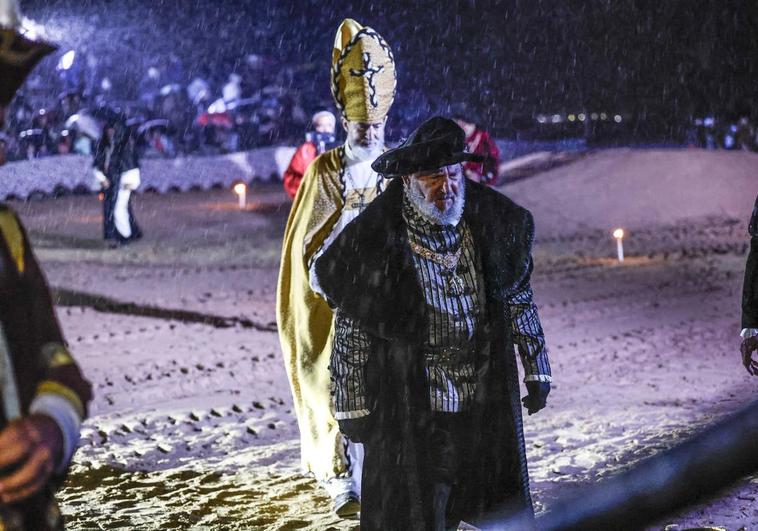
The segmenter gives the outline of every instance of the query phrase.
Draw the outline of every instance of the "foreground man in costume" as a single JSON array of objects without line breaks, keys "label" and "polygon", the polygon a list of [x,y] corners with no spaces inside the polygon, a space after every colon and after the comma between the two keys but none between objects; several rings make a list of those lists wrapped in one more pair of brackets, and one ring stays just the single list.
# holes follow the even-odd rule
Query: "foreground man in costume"
[{"label": "foreground man in costume", "polygon": [[[79,431],[92,391],[67,350],[53,310],[49,292],[24,230],[14,212],[0,203],[0,530],[43,530],[63,528],[62,517],[52,493],[61,484],[79,439]],[[26,76],[39,59],[54,49],[51,45],[27,40],[15,29],[18,19],[14,3],[0,3],[0,128],[5,108]]]},{"label": "foreground man in costume", "polygon": [[748,229],[751,237],[751,246],[747,261],[743,288],[742,307],[742,338],[741,351],[743,362],[747,370],[751,375],[758,376],[758,361],[755,357],[758,350],[758,197],[757,197]]},{"label": "foreground man in costume", "polygon": [[394,180],[354,223],[346,228],[315,264],[322,290],[336,309],[335,335],[330,368],[334,382],[336,408],[341,430],[353,441],[362,441],[365,447],[361,529],[443,529],[462,520],[473,521],[481,512],[511,506],[516,510],[532,510],[524,446],[514,342],[518,348],[525,369],[528,394],[522,401],[531,415],[545,406],[551,378],[546,346],[529,282],[532,267],[531,248],[534,232],[531,214],[500,194],[465,178],[460,163],[482,159],[465,151],[464,131],[451,120],[435,117],[422,124],[401,146],[385,153],[373,165],[377,171]]},{"label": "foreground man in costume", "polygon": [[333,313],[322,296],[312,267],[314,260],[338,235],[384,188],[384,180],[371,168],[371,164],[384,149],[384,124],[394,97],[396,80],[393,57],[389,45],[373,30],[347,18],[339,27],[332,56],[332,92],[348,136],[345,145],[326,152],[315,159],[306,172],[294,201],[285,231],[277,294],[277,320],[282,351],[293,394],[293,399],[301,436],[301,457],[303,470],[314,475],[327,490],[334,501],[334,510],[341,516],[353,516],[359,511],[361,446],[349,443],[340,433],[332,410],[328,366],[332,343]]}]

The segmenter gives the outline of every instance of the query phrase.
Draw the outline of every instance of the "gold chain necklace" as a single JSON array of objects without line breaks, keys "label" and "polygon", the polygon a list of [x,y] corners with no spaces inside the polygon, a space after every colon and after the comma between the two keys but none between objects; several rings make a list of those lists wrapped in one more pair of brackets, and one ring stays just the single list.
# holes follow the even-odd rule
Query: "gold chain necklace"
[{"label": "gold chain necklace", "polygon": [[[358,197],[360,201],[351,203],[345,206],[356,209],[361,213],[365,209],[369,202],[366,201],[366,195],[370,190],[374,189],[377,195],[383,191],[382,186],[384,179],[371,169],[369,176],[377,176],[375,187],[358,188],[357,184],[351,171],[347,158],[344,146],[342,149],[341,160],[343,167],[343,174],[345,178],[345,199],[347,200],[348,191],[347,188],[348,181],[352,185],[352,189]],[[370,185],[371,179],[368,180]]]},{"label": "gold chain necklace", "polygon": [[410,245],[413,252],[424,258],[431,260],[441,265],[447,269],[451,270],[458,266],[457,265],[461,255],[462,247],[459,247],[455,253],[437,253],[412,241],[411,240]]},{"label": "gold chain necklace", "polygon": [[[360,214],[368,204],[365,199],[367,192],[370,188],[358,188],[348,165],[346,164],[345,168],[345,172],[347,177],[349,181],[352,185],[352,191],[356,193],[359,197],[359,201],[351,203],[349,206],[354,209],[358,209]],[[347,196],[347,191],[345,195]]]},{"label": "gold chain necklace", "polygon": [[451,295],[458,296],[463,295],[465,286],[463,281],[457,272],[457,267],[462,253],[463,245],[463,237],[458,248],[454,253],[437,253],[412,241],[409,242],[411,249],[415,254],[432,261],[442,266],[447,271],[446,280],[446,291]]}]

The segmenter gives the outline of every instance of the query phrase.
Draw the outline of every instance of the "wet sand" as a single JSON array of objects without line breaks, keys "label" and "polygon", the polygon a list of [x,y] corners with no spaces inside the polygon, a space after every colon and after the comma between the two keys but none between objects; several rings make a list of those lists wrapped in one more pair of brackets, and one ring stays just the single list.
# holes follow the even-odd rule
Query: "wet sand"
[{"label": "wet sand", "polygon": [[[145,239],[123,249],[105,249],[100,240],[99,205],[95,197],[70,197],[15,205],[27,225],[51,285],[58,291],[58,314],[70,345],[97,393],[61,501],[71,529],[354,529],[356,522],[342,522],[330,514],[329,501],[311,479],[299,475],[298,435],[274,323],[275,289],[280,243],[289,203],[277,186],[261,185],[250,191],[251,208],[241,213],[231,191],[138,196],[135,212],[145,231]],[[747,248],[746,221],[722,209],[720,215],[689,216],[687,221],[664,219],[634,229],[624,264],[615,261],[615,246],[605,231],[588,225],[561,233],[547,230],[537,235],[533,286],[546,334],[555,381],[547,409],[525,419],[528,459],[537,510],[549,510],[558,498],[626,468],[668,447],[752,400],[758,382],[748,376],[739,359],[739,300]],[[758,477],[743,479],[720,497],[665,519],[649,529],[678,529],[714,524],[732,530],[758,527]],[[549,215],[532,206],[539,227],[550,227]]]}]

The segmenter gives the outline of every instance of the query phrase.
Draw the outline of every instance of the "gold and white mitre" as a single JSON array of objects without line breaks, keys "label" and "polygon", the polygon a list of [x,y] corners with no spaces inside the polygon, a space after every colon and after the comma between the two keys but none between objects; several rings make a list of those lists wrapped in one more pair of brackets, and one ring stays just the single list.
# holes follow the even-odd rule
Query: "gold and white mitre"
[{"label": "gold and white mitre", "polygon": [[345,19],[338,28],[332,54],[331,90],[337,107],[344,118],[352,122],[371,123],[382,121],[388,113],[394,100],[396,85],[396,73],[393,53],[384,39],[370,27],[365,27],[352,19]]}]

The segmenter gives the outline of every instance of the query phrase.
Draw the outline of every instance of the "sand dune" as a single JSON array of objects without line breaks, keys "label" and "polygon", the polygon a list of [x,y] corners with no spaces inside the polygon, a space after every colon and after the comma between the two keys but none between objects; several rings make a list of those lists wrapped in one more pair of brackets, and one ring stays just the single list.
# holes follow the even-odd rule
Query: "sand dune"
[{"label": "sand dune", "polygon": [[697,149],[675,150],[648,150],[615,149],[595,152],[566,165],[548,171],[531,178],[501,187],[501,191],[534,212],[539,235],[571,234],[588,229],[610,230],[615,227],[636,228],[674,224],[685,220],[711,216],[733,218],[747,222],[758,190],[758,154],[739,152],[709,151]]}]

